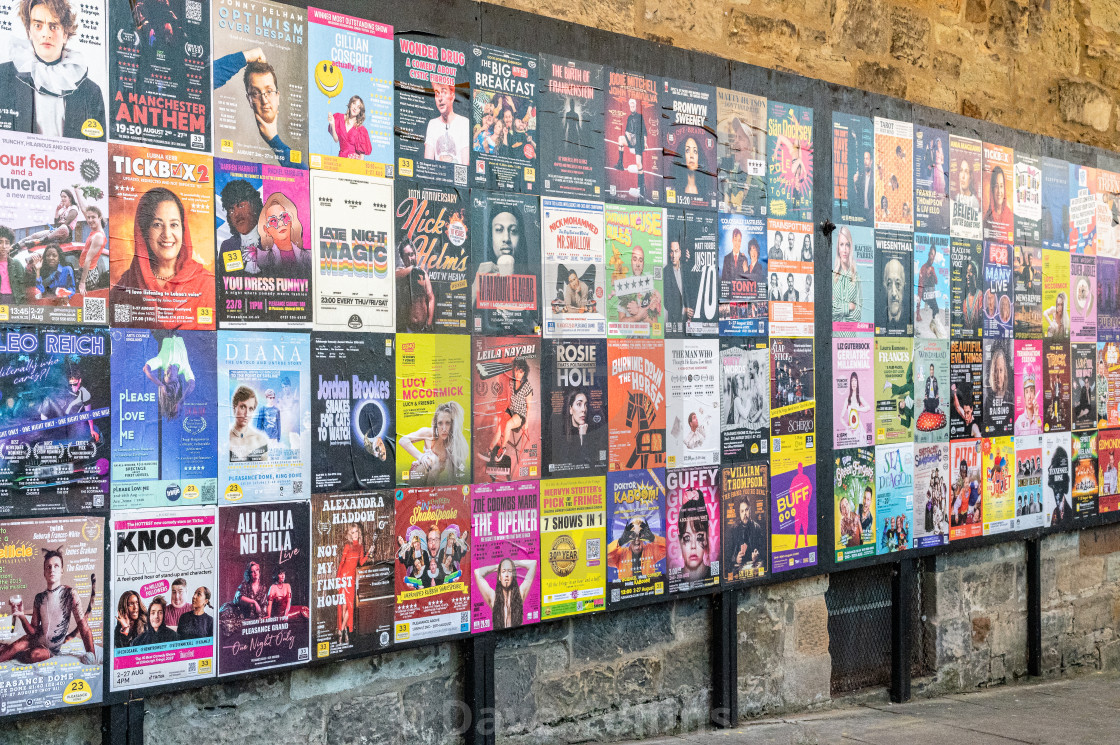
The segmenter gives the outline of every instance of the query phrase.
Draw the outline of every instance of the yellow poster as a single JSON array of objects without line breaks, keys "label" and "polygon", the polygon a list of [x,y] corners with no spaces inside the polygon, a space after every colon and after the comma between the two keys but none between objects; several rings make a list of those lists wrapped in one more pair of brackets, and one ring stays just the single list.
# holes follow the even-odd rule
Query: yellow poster
[{"label": "yellow poster", "polygon": [[1045,338],[1070,339],[1070,254],[1064,251],[1043,249],[1042,254],[1042,296],[1043,330]]},{"label": "yellow poster", "polygon": [[1016,469],[1015,462],[1014,437],[985,438],[981,441],[983,476],[982,480],[983,496],[982,501],[983,535],[1011,531],[1015,514],[1016,489],[1015,480]]},{"label": "yellow poster", "polygon": [[602,476],[541,481],[541,620],[587,613],[605,609],[606,564],[602,552],[606,542],[605,501],[606,480]]}]

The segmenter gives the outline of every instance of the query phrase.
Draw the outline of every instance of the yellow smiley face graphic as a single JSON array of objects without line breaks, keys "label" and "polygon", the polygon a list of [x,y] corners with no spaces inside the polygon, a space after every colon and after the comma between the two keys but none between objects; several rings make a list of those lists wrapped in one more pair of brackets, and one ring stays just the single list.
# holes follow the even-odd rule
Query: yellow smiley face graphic
[{"label": "yellow smiley face graphic", "polygon": [[343,85],[342,72],[329,60],[324,60],[316,64],[314,77],[316,85],[321,92],[329,98],[333,98],[341,92]]}]

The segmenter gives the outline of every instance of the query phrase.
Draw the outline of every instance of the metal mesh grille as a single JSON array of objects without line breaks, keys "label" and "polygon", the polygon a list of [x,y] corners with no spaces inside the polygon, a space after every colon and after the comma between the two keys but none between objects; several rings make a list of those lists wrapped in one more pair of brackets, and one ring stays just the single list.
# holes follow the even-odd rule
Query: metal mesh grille
[{"label": "metal mesh grille", "polygon": [[890,638],[892,565],[884,565],[831,574],[825,598],[828,614],[829,648],[832,660],[831,691],[833,695],[851,692],[873,686],[889,685],[891,652]]},{"label": "metal mesh grille", "polygon": [[910,620],[911,642],[911,677],[916,678],[931,675],[935,672],[934,662],[935,656],[935,638],[930,625],[926,619],[932,614],[935,589],[935,577],[932,571],[927,571],[927,564],[932,565],[933,557],[925,557],[918,562],[916,579],[914,583],[911,602],[912,616]]}]

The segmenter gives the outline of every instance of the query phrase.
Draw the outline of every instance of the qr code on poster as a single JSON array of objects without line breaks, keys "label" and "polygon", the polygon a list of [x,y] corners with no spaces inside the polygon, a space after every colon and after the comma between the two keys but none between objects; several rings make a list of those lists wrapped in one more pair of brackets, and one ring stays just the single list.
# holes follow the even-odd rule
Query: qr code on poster
[{"label": "qr code on poster", "polygon": [[131,323],[131,306],[124,304],[114,304],[114,323]]},{"label": "qr code on poster", "polygon": [[293,494],[302,494],[304,490],[304,484],[303,480],[294,480],[293,483]]},{"label": "qr code on poster", "polygon": [[83,298],[83,310],[82,315],[84,323],[93,323],[108,324],[106,312],[107,303],[105,298],[89,297],[87,296]]},{"label": "qr code on poster", "polygon": [[611,593],[611,601],[616,603],[620,601],[620,588],[612,588]]},{"label": "qr code on poster", "polygon": [[586,540],[586,553],[588,562],[597,561],[599,560],[600,552],[600,540],[597,538]]},{"label": "qr code on poster", "polygon": [[202,20],[202,3],[195,0],[187,0],[185,4],[185,10],[186,20],[191,22],[200,23]]},{"label": "qr code on poster", "polygon": [[204,482],[200,490],[200,499],[202,504],[213,504],[216,500],[216,483],[212,481]]}]

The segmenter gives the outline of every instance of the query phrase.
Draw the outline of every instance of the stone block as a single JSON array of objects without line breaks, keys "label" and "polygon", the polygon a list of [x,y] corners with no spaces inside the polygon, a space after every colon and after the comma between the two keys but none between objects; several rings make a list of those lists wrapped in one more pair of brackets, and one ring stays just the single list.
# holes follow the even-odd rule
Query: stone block
[{"label": "stone block", "polygon": [[785,18],[775,18],[749,14],[738,8],[732,8],[728,20],[727,33],[729,44],[744,49],[746,60],[757,63],[766,60],[770,65],[789,69],[789,64],[795,57],[799,44],[797,27]]},{"label": "stone block", "polygon": [[446,674],[447,670],[457,664],[457,659],[453,661],[452,646],[444,644],[373,656],[363,659],[346,661],[331,665],[308,668],[295,668],[291,674],[289,695],[293,702],[315,697],[360,690],[366,693],[396,688],[401,680],[426,676]]},{"label": "stone block", "polygon": [[801,657],[785,660],[781,691],[782,703],[787,708],[802,708],[826,702],[830,699],[831,671],[831,658],[828,654],[815,657]]},{"label": "stone block", "polygon": [[403,738],[405,712],[410,715],[421,707],[403,707],[400,695],[394,691],[372,695],[355,696],[343,702],[337,702],[326,709],[326,742],[359,745],[377,745],[381,743],[399,741]]},{"label": "stone block", "polygon": [[1099,587],[1103,584],[1105,576],[1105,560],[1096,556],[1083,559],[1060,563],[1057,567],[1057,589],[1063,596],[1074,595]]},{"label": "stone block", "polygon": [[538,667],[538,658],[534,654],[523,653],[516,656],[495,656],[494,682],[495,694],[495,705],[503,723],[508,722],[520,723],[533,721],[536,713],[534,697],[526,694],[533,689],[534,682],[543,671],[552,672],[549,668]]},{"label": "stone block", "polygon": [[631,0],[502,0],[501,5],[527,12],[589,26],[612,32],[637,36],[635,2]]},{"label": "stone block", "polygon": [[1112,599],[1104,595],[1097,594],[1089,597],[1079,598],[1073,602],[1071,610],[1073,625],[1073,634],[1078,635],[1086,635],[1110,626],[1113,618]]},{"label": "stone block", "polygon": [[991,631],[992,622],[988,616],[976,616],[971,619],[971,634],[972,644],[975,649],[986,644]]},{"label": "stone block", "polygon": [[101,725],[102,721],[100,709],[93,708],[74,712],[40,712],[31,717],[20,718],[5,723],[0,740],[7,745],[40,745],[47,742],[53,745],[93,745],[102,741]]},{"label": "stone block", "polygon": [[988,0],[965,0],[965,20],[970,23],[977,24],[981,24],[987,22],[988,10]]},{"label": "stone block", "polygon": [[711,681],[711,661],[710,646],[707,639],[699,639],[693,642],[679,644],[666,651],[661,668],[661,685],[663,691],[679,693],[683,695],[689,692],[707,688]]},{"label": "stone block", "polygon": [[1100,665],[1102,671],[1115,671],[1120,670],[1120,640],[1115,640],[1099,647]]},{"label": "stone block", "polygon": [[792,602],[804,598],[816,596],[822,596],[828,591],[828,575],[821,576],[785,583],[767,586],[763,591],[766,597],[787,602]]},{"label": "stone block", "polygon": [[1120,524],[1116,524],[1078,532],[1080,557],[1090,557],[1105,556],[1120,552]]},{"label": "stone block", "polygon": [[872,55],[877,55],[887,51],[891,33],[888,5],[880,0],[835,0],[832,27],[832,38],[835,45],[844,50],[856,50]]},{"label": "stone block", "polygon": [[614,659],[622,655],[643,651],[656,644],[672,641],[671,607],[667,602],[625,610],[598,614],[572,619],[572,654],[573,664],[592,662],[600,663]]},{"label": "stone block", "polygon": [[[395,741],[413,744],[436,745],[458,742],[469,723],[469,712],[465,704],[462,676],[453,672],[444,677],[416,682],[405,687],[400,694],[402,705],[406,707],[401,736]],[[410,706],[410,702],[423,702],[422,706]]]},{"label": "stone block", "polygon": [[892,57],[923,69],[929,65],[929,42],[931,27],[930,21],[916,10],[908,7],[894,7],[891,13],[891,34],[890,53]]},{"label": "stone block", "polygon": [[711,601],[709,597],[702,597],[673,602],[672,624],[674,637],[681,641],[690,641],[698,639],[706,639],[710,636],[711,624]]},{"label": "stone block", "polygon": [[665,35],[679,46],[696,48],[698,40],[701,45],[709,47],[714,43],[719,43],[724,37],[726,22],[726,16],[720,4],[704,0],[647,0],[644,4],[643,30]]},{"label": "stone block", "polygon": [[798,655],[809,656],[827,655],[829,646],[828,621],[828,613],[824,598],[819,596],[814,598],[807,598],[797,601],[794,605],[794,631],[796,638],[796,651]]},{"label": "stone block", "polygon": [[1059,111],[1064,121],[1088,126],[1101,133],[1108,129],[1112,115],[1113,103],[1106,90],[1095,83],[1067,79],[1059,82]]},{"label": "stone block", "polygon": [[1081,7],[1088,11],[1086,25],[1095,30],[1107,34],[1120,34],[1120,0],[1085,0],[1081,3]]},{"label": "stone block", "polygon": [[504,632],[497,636],[496,651],[500,653],[505,650],[517,650],[536,645],[568,640],[571,633],[571,618],[563,618],[558,620],[523,626],[515,630]]}]

